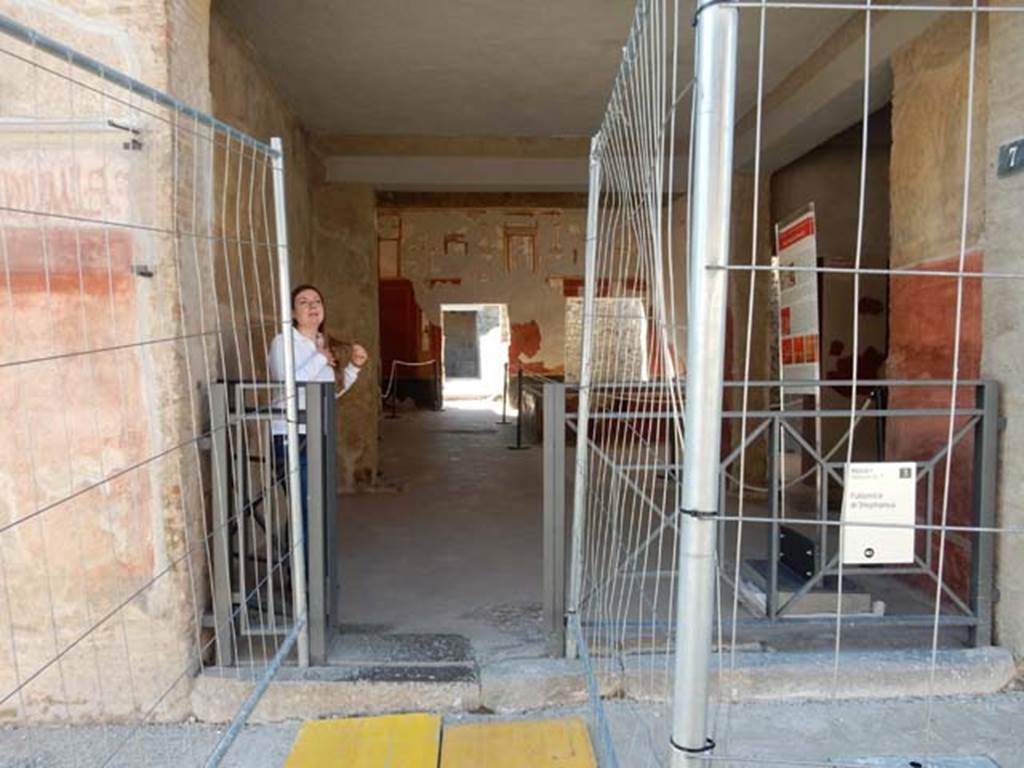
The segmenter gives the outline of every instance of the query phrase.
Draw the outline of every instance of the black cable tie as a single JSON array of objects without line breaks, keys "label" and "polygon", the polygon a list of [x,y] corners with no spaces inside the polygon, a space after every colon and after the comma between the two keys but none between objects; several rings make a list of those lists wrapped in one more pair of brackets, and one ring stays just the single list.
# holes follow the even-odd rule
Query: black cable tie
[{"label": "black cable tie", "polygon": [[716,518],[718,515],[717,510],[701,510],[681,508],[680,511],[681,513],[695,518],[702,519]]},{"label": "black cable tie", "polygon": [[694,14],[692,26],[696,28],[699,18],[699,16],[707,9],[714,6],[727,4],[731,4],[734,0],[707,0],[707,2],[701,3],[697,8]]},{"label": "black cable tie", "polygon": [[716,744],[712,738],[708,737],[704,746],[700,748],[692,748],[684,747],[676,743],[674,739],[670,738],[670,743],[674,750],[690,754],[701,754],[715,750]]}]

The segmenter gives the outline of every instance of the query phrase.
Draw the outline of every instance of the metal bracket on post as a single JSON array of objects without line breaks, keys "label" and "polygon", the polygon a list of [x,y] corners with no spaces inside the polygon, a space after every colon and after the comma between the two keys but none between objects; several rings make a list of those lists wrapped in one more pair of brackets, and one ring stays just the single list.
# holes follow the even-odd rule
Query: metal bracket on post
[{"label": "metal bracket on post", "polygon": [[[725,321],[728,281],[724,266],[728,264],[732,181],[738,10],[723,4],[704,5],[697,16],[696,109],[692,151],[691,219],[692,223],[685,413],[686,432],[680,504],[683,510],[717,510],[721,443]],[[671,748],[673,768],[690,768],[703,764],[713,744],[708,738],[707,722],[715,583],[716,520],[684,514],[679,527],[679,584],[677,595],[675,662]]]},{"label": "metal bracket on post", "polygon": [[565,609],[565,430],[565,384],[549,382],[544,384],[543,417],[543,521],[543,603],[548,642],[547,647],[549,655],[560,656],[564,653],[566,632]]}]

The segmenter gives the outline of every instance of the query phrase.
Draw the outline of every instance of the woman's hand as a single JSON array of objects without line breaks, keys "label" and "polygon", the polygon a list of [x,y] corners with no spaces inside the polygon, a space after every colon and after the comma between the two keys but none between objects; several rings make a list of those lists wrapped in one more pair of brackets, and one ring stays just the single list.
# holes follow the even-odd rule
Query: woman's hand
[{"label": "woman's hand", "polygon": [[316,345],[318,350],[326,359],[329,366],[333,368],[337,368],[338,362],[331,348],[323,333],[317,335]]},{"label": "woman's hand", "polygon": [[352,346],[350,359],[352,364],[360,368],[368,361],[368,354],[365,348],[361,344],[355,343]]}]

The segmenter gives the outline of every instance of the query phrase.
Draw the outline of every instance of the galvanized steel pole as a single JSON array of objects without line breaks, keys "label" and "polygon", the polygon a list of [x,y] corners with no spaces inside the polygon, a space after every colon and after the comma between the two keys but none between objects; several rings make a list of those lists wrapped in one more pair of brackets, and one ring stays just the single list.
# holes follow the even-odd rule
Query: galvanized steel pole
[{"label": "galvanized steel pole", "polygon": [[727,271],[712,267],[728,264],[733,152],[738,11],[732,6],[711,3],[698,10],[697,30],[696,91],[691,218],[692,227],[685,413],[685,441],[681,498],[680,552],[672,732],[672,768],[694,768],[714,746],[707,731],[707,718],[714,600],[717,523],[722,404]]},{"label": "galvanized steel pole", "polygon": [[299,446],[297,389],[295,376],[290,277],[282,143],[279,137],[273,137],[270,144],[277,153],[273,158],[272,170],[279,291],[281,310],[281,329],[285,354],[285,375],[287,463],[292,539],[291,559],[294,625],[300,627],[297,642],[298,666],[309,667],[309,641],[307,615],[305,545],[302,520],[303,492],[300,477],[300,451]]},{"label": "galvanized steel pole", "polygon": [[[585,525],[588,473],[589,400],[591,377],[593,332],[595,309],[598,214],[600,198],[601,170],[599,147],[601,137],[598,133],[591,140],[590,153],[589,186],[584,263],[584,292],[581,322],[581,360],[577,412],[576,444],[569,594],[566,612],[569,621],[578,613],[582,589],[584,529]],[[567,658],[576,658],[578,653],[576,634],[570,629],[566,633],[565,653]]]}]

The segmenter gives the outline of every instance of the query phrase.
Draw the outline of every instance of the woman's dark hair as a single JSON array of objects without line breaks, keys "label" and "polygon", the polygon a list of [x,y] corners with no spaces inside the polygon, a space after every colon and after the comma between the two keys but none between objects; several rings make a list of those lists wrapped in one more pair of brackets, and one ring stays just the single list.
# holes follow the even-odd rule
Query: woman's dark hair
[{"label": "woman's dark hair", "polygon": [[[324,308],[326,307],[323,295],[317,287],[311,284],[301,284],[292,289],[291,294],[291,307],[294,313],[297,296],[302,292],[308,290],[314,291],[319,297]],[[317,329],[318,333],[324,333],[325,321],[321,321]],[[296,319],[293,317],[292,325],[297,328],[298,326]]]}]

